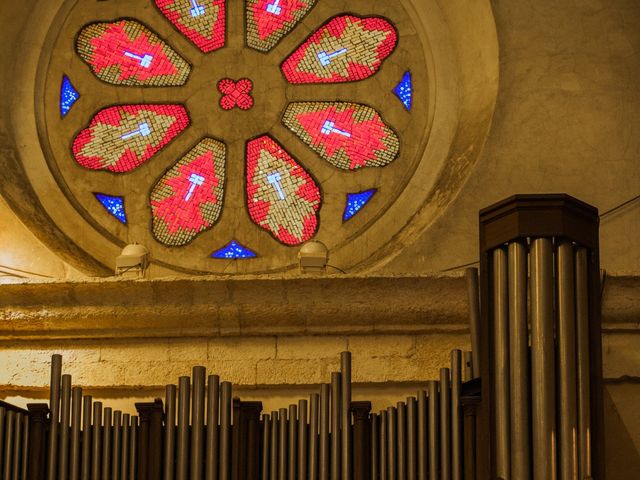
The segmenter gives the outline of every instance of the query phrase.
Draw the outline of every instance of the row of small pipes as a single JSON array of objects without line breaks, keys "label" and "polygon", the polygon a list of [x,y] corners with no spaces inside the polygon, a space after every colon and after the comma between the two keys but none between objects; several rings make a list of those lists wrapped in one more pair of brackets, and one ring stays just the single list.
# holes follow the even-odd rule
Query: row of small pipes
[{"label": "row of small pipes", "polygon": [[[228,381],[220,383],[218,375],[209,376],[205,392],[205,368],[198,366],[193,368],[193,377],[180,377],[178,390],[175,384],[166,386],[162,433],[145,428],[139,418],[108,407],[103,407],[102,402],[92,402],[92,396],[83,396],[81,387],[71,387],[71,375],[61,375],[61,356],[52,356],[49,427],[46,454],[47,461],[46,480],[134,480],[138,478],[158,478],[184,480],[204,477],[209,480],[230,478],[231,385]],[[162,467],[163,477],[144,456],[151,450],[140,446],[159,441],[163,444]],[[13,480],[27,479],[26,474],[22,477],[7,477]],[[141,411],[149,404],[135,404]],[[205,428],[205,395],[207,399],[206,411],[207,423]]]},{"label": "row of small pipes", "polygon": [[27,478],[27,464],[28,458],[27,454],[28,440],[28,412],[3,402],[0,402],[0,479],[5,480],[22,480]]},{"label": "row of small pipes", "polygon": [[[451,353],[451,367],[440,369],[440,381],[427,381],[427,389],[419,391],[416,397],[410,397],[405,401],[371,416],[371,478],[383,480],[425,480],[429,479],[458,480],[463,479],[463,429],[461,395],[463,369],[462,364],[462,352],[454,349]],[[467,379],[471,379],[473,375],[471,371],[471,352],[466,352],[464,373]]]},{"label": "row of small pipes", "polygon": [[[366,463],[367,478],[385,480],[461,479],[463,458],[460,395],[463,371],[467,379],[473,378],[471,352],[465,352],[464,368],[461,351],[455,349],[451,356],[451,368],[441,369],[440,381],[428,382],[427,389],[395,406],[369,416],[370,402],[352,402],[351,353],[341,353],[341,370],[331,374],[331,384],[321,384],[320,392],[287,407],[264,415],[256,421],[259,442],[249,445],[237,444],[238,449],[255,449],[256,467],[243,477],[232,471],[243,460],[232,453],[232,437],[240,421],[235,415],[238,400],[232,399],[232,383],[221,382],[217,375],[206,376],[205,367],[195,366],[191,376],[180,377],[177,385],[166,385],[165,400],[136,405],[140,416],[133,416],[95,402],[78,387],[73,387],[70,375],[61,375],[62,359],[58,354],[52,357],[50,403],[41,420],[48,425],[46,441],[35,441],[28,458],[29,413],[7,405],[0,407],[0,451],[4,451],[2,467],[2,480],[25,480],[35,478],[51,480],[127,480],[159,478],[164,480],[260,478],[264,480],[336,480],[354,477],[353,462]],[[365,414],[367,431],[353,432],[358,407]],[[36,465],[39,456],[45,465],[39,473],[29,472],[28,462]],[[157,422],[149,421],[147,411],[158,415]],[[358,468],[357,478],[363,478],[363,468]]]},{"label": "row of small pipes", "polygon": [[334,480],[342,478],[351,478],[352,469],[351,370],[351,354],[344,351],[341,355],[341,371],[331,373],[331,384],[321,384],[320,394],[312,394],[309,401],[303,399],[287,408],[283,408],[262,416],[263,433],[261,457],[262,480]]},{"label": "row of small pipes", "polygon": [[76,480],[132,480],[136,479],[139,425],[138,417],[107,407],[103,407],[102,402],[94,402],[91,396],[82,394],[82,387],[72,387],[72,377],[67,374],[61,375],[62,359],[60,355],[53,355],[52,360],[51,374],[49,427],[46,476],[47,480],[67,479]]},{"label": "row of small pipes", "polygon": [[[464,456],[462,434],[463,427],[461,401],[463,373],[467,381],[473,378],[471,352],[465,352],[464,365],[460,349],[451,353],[451,367],[440,369],[440,381],[428,381],[426,390],[419,391],[417,395],[377,413],[369,415],[370,402],[351,402],[351,357],[349,351],[341,354],[341,371],[331,373],[331,384],[321,384],[320,392],[289,406],[262,416],[263,430],[261,460],[262,480],[336,480],[353,477],[352,462],[366,451],[367,477],[374,480],[462,480]],[[362,439],[354,431],[358,409],[362,407],[369,431],[366,446],[357,441],[355,450],[352,444],[354,439]]]}]

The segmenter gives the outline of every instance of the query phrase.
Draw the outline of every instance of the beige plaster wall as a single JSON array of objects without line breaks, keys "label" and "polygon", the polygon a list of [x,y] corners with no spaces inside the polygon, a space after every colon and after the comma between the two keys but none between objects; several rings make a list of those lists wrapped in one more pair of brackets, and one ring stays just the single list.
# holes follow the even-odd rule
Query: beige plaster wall
[{"label": "beige plaster wall", "polygon": [[19,219],[9,207],[4,199],[0,195],[0,284],[20,282],[26,279],[81,279],[84,275],[65,262],[40,241],[33,234]]},{"label": "beige plaster wall", "polygon": [[[390,273],[413,271],[438,271],[477,260],[477,215],[478,209],[516,193],[569,193],[605,211],[637,195],[640,181],[640,3],[633,0],[613,0],[565,1],[493,0],[493,5],[500,47],[500,89],[492,127],[482,155],[457,199],[438,221],[383,270]],[[611,272],[640,272],[640,200],[601,221],[601,266]]]}]

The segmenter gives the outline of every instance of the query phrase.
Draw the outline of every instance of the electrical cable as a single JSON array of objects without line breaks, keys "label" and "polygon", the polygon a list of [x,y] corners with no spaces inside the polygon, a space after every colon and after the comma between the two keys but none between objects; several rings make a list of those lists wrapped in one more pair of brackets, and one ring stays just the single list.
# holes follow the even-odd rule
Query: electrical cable
[{"label": "electrical cable", "polygon": [[640,195],[638,195],[626,201],[621,204],[606,211],[599,215],[602,220],[603,218],[612,214],[630,204],[640,199]]},{"label": "electrical cable", "polygon": [[330,267],[335,269],[336,270],[337,270],[343,274],[347,274],[345,273],[347,272],[335,266],[327,264],[327,267]]},{"label": "electrical cable", "polygon": [[[29,271],[3,265],[0,264],[0,269],[1,269],[5,270],[5,274],[6,273],[14,274],[11,272],[17,272],[29,275],[32,275],[47,278],[55,278],[49,275],[41,274]],[[16,274],[15,275],[21,278],[28,278]]]}]

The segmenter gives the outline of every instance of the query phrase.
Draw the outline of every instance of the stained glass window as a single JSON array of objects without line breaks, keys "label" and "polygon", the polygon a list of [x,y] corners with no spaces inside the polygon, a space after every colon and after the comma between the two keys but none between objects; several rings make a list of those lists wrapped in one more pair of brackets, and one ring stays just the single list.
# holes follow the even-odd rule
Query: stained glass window
[{"label": "stained glass window", "polygon": [[247,186],[247,199],[249,212],[253,222],[270,233],[281,242],[288,245],[298,245],[312,238],[318,227],[318,211],[321,203],[320,190],[315,181],[289,153],[269,135],[263,135],[247,143]]},{"label": "stained glass window", "polygon": [[229,244],[222,248],[212,253],[211,257],[218,259],[243,259],[254,258],[257,256],[256,253],[244,246],[233,240]]},{"label": "stained glass window", "polygon": [[153,231],[155,238],[163,244],[173,246],[184,245],[190,242],[199,234],[213,226],[218,219],[222,210],[224,190],[226,150],[224,144],[211,138],[206,138],[201,141],[161,177],[150,194],[150,201],[152,209]]},{"label": "stained glass window", "polygon": [[343,221],[345,222],[350,219],[358,213],[371,199],[377,191],[376,189],[371,189],[361,192],[357,193],[353,193],[347,194],[347,200],[343,216]]},{"label": "stained glass window", "polygon": [[[70,146],[75,162],[84,168],[121,174],[140,171],[117,179],[118,188],[148,191],[146,208],[150,209],[151,225],[149,236],[157,254],[168,255],[168,248],[214,240],[216,248],[209,258],[222,259],[256,258],[256,252],[236,241],[247,227],[255,231],[248,238],[269,238],[270,246],[260,246],[261,257],[270,251],[278,253],[268,268],[281,268],[283,247],[300,245],[319,234],[322,188],[307,167],[326,161],[333,167],[320,169],[323,180],[349,171],[357,185],[369,185],[370,178],[354,172],[364,169],[385,167],[400,157],[400,139],[392,125],[383,119],[384,108],[349,101],[350,94],[364,102],[371,89],[341,90],[344,101],[313,101],[327,95],[307,89],[307,101],[287,101],[304,97],[293,93],[296,84],[338,84],[365,80],[377,74],[398,46],[399,34],[391,20],[383,17],[340,13],[320,23],[323,12],[339,12],[344,3],[321,4],[316,0],[245,0],[237,2],[244,11],[244,42],[227,42],[227,31],[231,0],[153,0],[151,8],[132,9],[141,19],[123,17],[73,26],[76,53],[97,79],[109,84],[99,89],[105,100],[126,98],[132,104],[108,105],[94,114],[88,123],[68,125],[76,134]],[[237,145],[238,140],[246,142],[244,180],[246,207],[252,225],[234,217],[242,214],[235,204],[224,218],[227,143]],[[343,223],[351,219],[369,203],[378,190],[373,189],[346,194],[346,204],[329,205],[328,212],[342,211]],[[282,126],[269,123],[258,137],[251,138],[265,117],[262,113],[283,108],[280,122],[306,146],[283,134],[292,145],[279,143],[271,132],[282,132]],[[123,224],[127,223],[123,197],[94,193],[106,210]],[[80,95],[66,75],[60,89],[60,116],[66,116]],[[424,56],[410,53],[417,45],[401,45],[402,53],[388,70],[394,77],[390,86],[386,76],[373,83],[386,86],[387,101],[400,62]],[[411,72],[405,66],[403,78],[392,91],[410,111],[413,92]],[[382,182],[401,183],[411,175],[412,159],[406,170],[388,169],[373,176]],[[193,136],[220,127],[229,138],[220,140],[205,137],[196,143]],[[386,7],[373,9],[407,24],[407,14]],[[166,261],[190,271],[189,260],[179,255]],[[336,244],[344,244],[345,236],[330,225],[326,234],[336,234]],[[95,175],[95,182],[114,180],[110,175]],[[203,238],[197,238],[223,220],[224,224]],[[184,132],[181,142],[157,155]],[[194,249],[184,248],[185,254],[203,251],[200,243]],[[263,267],[261,261],[245,263],[250,269]],[[154,31],[141,22],[153,20]],[[295,37],[275,48],[292,32]],[[415,149],[418,140],[411,139],[407,145]],[[164,87],[157,90],[121,87]],[[79,118],[68,118],[65,122],[86,122]],[[353,235],[352,227],[345,226],[345,235]],[[242,28],[242,22],[230,22],[233,28]],[[192,115],[196,125],[187,132]],[[201,54],[226,49],[208,57]],[[73,165],[62,166],[65,175]],[[272,67],[283,74],[272,76]],[[208,261],[213,271],[217,262]],[[402,131],[410,131],[404,122]]]},{"label": "stained glass window", "polygon": [[287,108],[283,117],[284,124],[324,159],[340,169],[353,170],[365,167],[382,167],[395,160],[399,152],[399,138],[384,122],[378,113],[372,108],[364,105],[342,102],[292,102]]},{"label": "stained glass window", "polygon": [[407,71],[404,75],[402,79],[398,84],[393,90],[396,95],[401,101],[408,111],[410,111],[412,106],[413,89],[411,72]]},{"label": "stained glass window", "polygon": [[80,97],[79,92],[75,88],[68,77],[64,74],[61,85],[60,100],[60,108],[61,116],[64,117],[67,115],[71,108]]},{"label": "stained glass window", "polygon": [[111,23],[93,23],[83,28],[76,41],[76,49],[81,58],[86,62],[97,77],[105,82],[117,85],[140,86],[176,86],[185,84],[191,69],[190,65],[154,33],[136,20],[119,20]]},{"label": "stained glass window", "polygon": [[219,49],[225,45],[226,25],[226,11],[225,0],[155,0],[156,4],[164,16],[185,36],[191,41],[203,52],[207,53]]},{"label": "stained glass window", "polygon": [[131,171],[148,160],[165,146],[189,125],[189,118],[185,108],[180,105],[122,105],[103,109],[94,116],[89,125],[76,136],[72,146],[72,151],[75,159],[83,167],[96,170],[106,170],[118,173]]},{"label": "stained glass window", "polygon": [[394,50],[398,39],[396,30],[388,20],[380,17],[358,17],[351,15],[342,15],[333,18],[313,34],[284,61],[281,68],[287,80],[293,84],[318,83],[337,83],[363,80],[375,74],[380,68],[383,62]]},{"label": "stained glass window", "polygon": [[106,210],[123,224],[127,224],[127,220],[124,205],[124,198],[120,196],[114,196],[101,193],[94,193],[97,200],[103,205]]},{"label": "stained glass window", "polygon": [[315,6],[316,0],[246,0],[246,27],[247,45],[254,49],[265,52],[270,50],[297,25],[300,20]]}]

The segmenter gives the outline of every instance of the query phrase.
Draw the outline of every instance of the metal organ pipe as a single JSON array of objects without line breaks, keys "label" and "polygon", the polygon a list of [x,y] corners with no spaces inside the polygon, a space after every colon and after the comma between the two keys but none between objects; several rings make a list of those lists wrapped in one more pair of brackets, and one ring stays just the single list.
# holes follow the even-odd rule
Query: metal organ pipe
[{"label": "metal organ pipe", "polygon": [[577,390],[578,386],[576,372],[576,321],[575,298],[575,267],[573,246],[571,242],[564,241],[559,244],[557,255],[557,323],[556,327],[558,348],[558,407],[562,413],[559,417],[558,433],[559,475],[561,480],[576,480],[578,476],[577,413]]},{"label": "metal organ pipe", "polygon": [[84,396],[83,401],[83,417],[82,428],[83,426],[82,436],[81,479],[84,480],[89,480],[91,477],[91,455],[92,427],[91,423],[92,417],[92,396]]},{"label": "metal organ pipe", "polygon": [[188,432],[190,401],[190,378],[187,376],[182,376],[179,378],[178,401],[178,416],[177,441],[176,476],[177,480],[187,480],[188,478],[189,439]]},{"label": "metal organ pipe", "polygon": [[340,424],[341,428],[342,462],[342,479],[350,479],[352,475],[352,459],[351,455],[352,451],[351,418],[351,352],[341,352],[341,420]]},{"label": "metal organ pipe", "polygon": [[279,417],[278,412],[273,411],[271,415],[271,435],[270,476],[270,480],[278,480],[279,476],[278,476],[279,446]]},{"label": "metal organ pipe", "polygon": [[175,477],[175,458],[176,436],[175,424],[176,420],[176,385],[166,385],[165,390],[165,421],[164,444],[164,480],[173,480]]},{"label": "metal organ pipe", "polygon": [[230,470],[230,459],[231,447],[230,443],[231,439],[231,419],[232,397],[232,384],[229,382],[222,382],[221,387],[221,401],[220,424],[220,471],[219,480],[229,480]]},{"label": "metal organ pipe", "polygon": [[556,431],[555,410],[556,394],[554,324],[553,301],[553,248],[551,239],[540,238],[532,240],[531,255],[531,290],[532,384],[536,386],[532,391],[532,400],[533,476],[534,480],[555,480],[557,475],[556,462]]},{"label": "metal organ pipe", "polygon": [[307,400],[300,400],[298,404],[298,450],[297,454],[298,464],[298,480],[307,480],[308,468],[308,456],[310,452],[308,450],[308,422],[307,418],[308,406]]},{"label": "metal organ pipe", "polygon": [[309,467],[308,480],[318,480],[318,459],[319,431],[319,412],[320,396],[317,394],[312,394],[310,398],[309,433]]},{"label": "metal organ pipe", "polygon": [[122,458],[121,459],[122,449],[122,411],[115,411],[113,415],[113,439],[112,450],[111,480],[120,480],[120,470]]},{"label": "metal organ pipe", "polygon": [[428,428],[428,413],[429,409],[427,395],[426,391],[422,390],[418,392],[417,409],[417,420],[418,424],[417,431],[417,444],[418,480],[427,480],[428,476],[428,445],[429,441]]},{"label": "metal organ pipe", "polygon": [[47,480],[56,480],[58,453],[59,424],[60,404],[61,372],[62,364],[62,357],[58,354],[52,356],[50,391],[50,427],[47,459],[48,457]]},{"label": "metal organ pipe", "polygon": [[62,375],[61,390],[60,423],[58,470],[58,478],[66,479],[69,471],[69,446],[71,398],[71,376],[67,374]]},{"label": "metal organ pipe", "polygon": [[407,408],[405,402],[398,402],[396,407],[397,413],[397,476],[398,480],[406,480],[407,474],[406,472],[407,468]]},{"label": "metal organ pipe", "polygon": [[493,251],[493,264],[491,272],[493,287],[493,304],[492,308],[493,316],[495,347],[493,354],[494,358],[495,389],[493,393],[495,407],[494,411],[496,439],[496,476],[505,480],[510,479],[510,448],[509,365],[509,337],[508,322],[509,316],[508,266],[507,253],[503,248],[498,248]]},{"label": "metal organ pipe", "polygon": [[531,476],[530,437],[530,417],[529,408],[530,402],[529,337],[527,313],[527,294],[528,288],[527,257],[526,246],[520,242],[511,242],[508,249],[509,331],[510,396],[510,454],[511,476],[515,479],[529,480]]},{"label": "metal organ pipe", "polygon": [[191,418],[191,442],[190,475],[191,478],[200,479],[203,474],[203,453],[205,406],[205,387],[206,369],[202,366],[196,366],[192,368],[193,388]]},{"label": "metal organ pipe", "polygon": [[462,379],[462,352],[459,350],[452,350],[451,355],[451,428],[451,480],[463,480],[463,449],[462,434],[463,430],[462,421],[462,410],[460,401],[461,395]]},{"label": "metal organ pipe", "polygon": [[589,290],[588,267],[588,251],[584,248],[578,248],[576,254],[576,329],[577,343],[578,407],[578,420],[579,474],[581,479],[592,478],[591,451],[591,392],[589,346]]},{"label": "metal organ pipe", "polygon": [[207,392],[207,426],[206,435],[205,474],[206,480],[218,480],[218,464],[219,458],[218,454],[219,446],[219,419],[220,389],[219,375],[211,375],[208,377]]},{"label": "metal organ pipe", "polygon": [[429,435],[429,460],[429,480],[438,478],[440,473],[439,456],[439,426],[440,422],[439,417],[439,400],[438,381],[428,381],[429,415],[428,414]]},{"label": "metal organ pipe", "polygon": [[417,401],[415,397],[409,397],[406,404],[407,408],[406,446],[407,450],[406,455],[406,467],[407,471],[406,476],[407,480],[416,480],[417,468],[417,463],[418,465],[416,454],[417,450]]},{"label": "metal organ pipe", "polygon": [[342,402],[341,389],[341,375],[338,371],[331,374],[331,480],[340,480],[342,462],[341,461],[341,447],[340,449],[341,439],[340,429],[341,421],[341,406]]},{"label": "metal organ pipe", "polygon": [[330,453],[330,436],[329,432],[330,424],[330,385],[326,384],[321,384],[320,403],[319,437],[319,480],[329,480],[330,476],[330,467],[329,463]]},{"label": "metal organ pipe", "polygon": [[103,427],[102,450],[102,480],[109,480],[110,476],[112,447],[111,443],[112,437],[112,407],[105,407],[103,411]]},{"label": "metal organ pipe", "polygon": [[479,337],[480,313],[480,304],[478,278],[479,273],[477,268],[469,268],[465,270],[465,275],[467,282],[469,312],[472,350],[473,367],[472,376],[468,379],[478,377],[480,361],[479,359],[480,345]]},{"label": "metal organ pipe", "polygon": [[71,436],[70,445],[70,449],[71,453],[70,458],[70,480],[80,480],[81,447],[82,426],[81,422],[82,418],[82,389],[79,387],[73,387],[72,392]]},{"label": "metal organ pipe", "polygon": [[92,463],[91,476],[92,480],[100,480],[101,468],[102,438],[102,402],[95,402],[93,405],[93,420],[92,459]]}]

